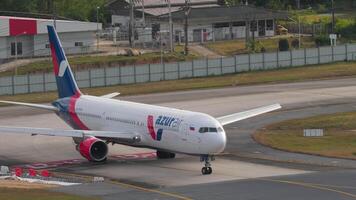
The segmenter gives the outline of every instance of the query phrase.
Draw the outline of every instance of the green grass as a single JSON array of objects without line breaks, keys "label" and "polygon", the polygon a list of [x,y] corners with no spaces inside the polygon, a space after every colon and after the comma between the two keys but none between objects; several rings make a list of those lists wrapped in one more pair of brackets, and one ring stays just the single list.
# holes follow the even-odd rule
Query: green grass
[{"label": "green grass", "polygon": [[[338,63],[310,66],[300,67],[288,69],[284,69],[265,71],[250,72],[220,76],[213,76],[201,78],[187,79],[167,81],[154,82],[138,84],[112,86],[110,87],[84,88],[82,90],[84,94],[101,95],[113,92],[119,92],[123,95],[131,95],[174,91],[198,89],[216,88],[220,87],[270,83],[293,82],[298,81],[318,79],[339,77],[352,76],[356,75],[356,62],[340,62]],[[19,101],[39,103],[46,102],[51,102],[57,98],[57,92],[48,92],[46,93],[34,93],[11,96],[0,96],[1,100]]]},{"label": "green grass", "polygon": [[[244,54],[249,53],[249,50],[245,48],[245,41],[243,40],[233,40],[231,41],[222,41],[211,43],[206,43],[205,46],[220,55],[227,56],[229,56],[239,54]],[[273,52],[277,51],[278,47],[279,38],[270,38],[268,39],[256,39],[256,52],[260,52],[262,47],[264,47],[267,52]],[[310,48],[315,47],[315,43],[312,37],[302,37],[302,43],[301,47],[304,48]],[[291,37],[287,37],[288,40],[291,45],[291,40],[297,39],[297,37],[289,36]]]},{"label": "green grass", "polygon": [[[122,65],[130,65],[137,64],[135,65],[150,63],[157,63],[161,62],[161,54],[156,52],[157,53],[150,53],[144,54],[137,56],[117,56],[113,55],[105,56],[88,56],[72,57],[68,58],[70,64],[73,70],[80,70],[92,68],[104,67]],[[32,63],[17,68],[19,76],[30,73],[36,73],[47,72],[52,71],[53,66],[51,60],[45,60]],[[190,54],[186,56],[181,52],[183,51],[182,47],[177,47],[175,53],[167,53],[163,54],[163,61],[166,62],[180,61],[191,60],[199,58],[199,55],[195,54]],[[15,71],[0,72],[0,76],[4,76],[13,75]]]},{"label": "green grass", "polygon": [[[290,120],[271,125],[260,131],[254,135],[254,138],[261,143],[276,148],[295,152],[308,153],[326,156],[346,158],[356,159],[356,116],[356,112],[351,112],[347,113],[342,113],[318,116],[304,119]],[[318,128],[324,129],[325,136],[312,138],[303,136],[303,129],[313,129]]]},{"label": "green grass", "polygon": [[46,190],[36,189],[22,189],[4,188],[0,188],[0,199],[9,200],[95,200],[99,198],[93,198],[83,197],[54,192]]}]

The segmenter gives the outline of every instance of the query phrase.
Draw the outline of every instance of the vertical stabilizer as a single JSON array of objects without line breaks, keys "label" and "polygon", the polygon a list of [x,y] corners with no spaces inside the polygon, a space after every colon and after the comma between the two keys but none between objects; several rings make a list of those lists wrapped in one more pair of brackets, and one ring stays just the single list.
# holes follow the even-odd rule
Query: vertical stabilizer
[{"label": "vertical stabilizer", "polygon": [[59,98],[62,98],[74,96],[79,96],[82,94],[81,93],[76,83],[72,72],[64,51],[57,33],[53,26],[47,26],[50,45],[53,65],[58,91]]}]

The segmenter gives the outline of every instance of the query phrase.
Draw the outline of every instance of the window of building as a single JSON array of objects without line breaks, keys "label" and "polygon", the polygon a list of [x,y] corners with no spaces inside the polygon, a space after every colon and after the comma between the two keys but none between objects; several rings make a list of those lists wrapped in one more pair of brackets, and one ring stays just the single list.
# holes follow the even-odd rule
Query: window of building
[{"label": "window of building", "polygon": [[229,23],[217,23],[213,25],[215,27],[213,28],[218,28],[229,27]]},{"label": "window of building", "polygon": [[273,29],[274,25],[273,20],[266,20],[266,26],[267,24],[266,30],[273,31]]},{"label": "window of building", "polygon": [[16,53],[14,52],[16,51],[15,42],[12,42],[11,45],[11,55],[14,56],[15,56]]},{"label": "window of building", "polygon": [[75,42],[75,46],[78,47],[79,47],[83,46],[83,42]]},{"label": "window of building", "polygon": [[48,49],[50,48],[50,44],[45,44],[45,48]]},{"label": "window of building", "polygon": [[13,42],[11,44],[11,55],[14,56],[16,55],[16,49],[17,51],[17,55],[21,55],[23,54],[22,43],[23,42],[18,42],[17,45],[17,50],[16,48],[16,44],[17,43]]},{"label": "window of building", "polygon": [[250,24],[250,31],[252,32],[257,31],[257,21],[251,21]]},{"label": "window of building", "polygon": [[240,22],[233,22],[232,25],[235,26],[246,26],[246,22],[242,21],[238,21]]},{"label": "window of building", "polygon": [[18,42],[17,45],[17,55],[22,55],[23,53],[22,46],[22,42]]}]

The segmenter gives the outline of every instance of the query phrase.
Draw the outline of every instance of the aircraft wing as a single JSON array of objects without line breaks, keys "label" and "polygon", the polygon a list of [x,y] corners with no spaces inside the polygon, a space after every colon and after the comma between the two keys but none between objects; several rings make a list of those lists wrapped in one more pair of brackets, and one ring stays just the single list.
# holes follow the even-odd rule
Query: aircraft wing
[{"label": "aircraft wing", "polygon": [[0,100],[0,103],[10,104],[14,105],[18,105],[30,107],[42,109],[54,111],[58,111],[58,108],[55,107],[51,105],[36,104],[30,103],[18,102],[8,101],[4,101]]},{"label": "aircraft wing", "polygon": [[222,125],[226,125],[231,123],[243,120],[249,118],[266,113],[282,108],[280,104],[272,104],[274,105],[264,106],[266,107],[261,107],[254,109],[246,111],[233,114],[220,117],[217,118],[217,119]]},{"label": "aircraft wing", "polygon": [[106,98],[110,99],[120,95],[121,94],[117,92],[113,92],[115,93],[112,93],[100,96],[100,97],[105,98]]},{"label": "aircraft wing", "polygon": [[135,142],[140,140],[140,136],[138,134],[126,132],[122,132],[102,131],[80,130],[64,130],[47,128],[43,128],[21,127],[14,127],[0,126],[0,132],[9,133],[22,134],[41,135],[52,136],[73,137],[79,137],[92,136],[100,138],[111,138],[122,140],[131,141]]}]

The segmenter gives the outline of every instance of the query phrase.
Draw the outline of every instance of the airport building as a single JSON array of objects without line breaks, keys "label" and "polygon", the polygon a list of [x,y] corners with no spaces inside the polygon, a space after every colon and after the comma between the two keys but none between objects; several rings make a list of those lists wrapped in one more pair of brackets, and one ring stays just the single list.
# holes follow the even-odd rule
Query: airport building
[{"label": "airport building", "polygon": [[[189,1],[188,22],[188,42],[199,42],[220,40],[224,40],[254,37],[270,37],[275,35],[276,23],[277,20],[288,19],[288,14],[285,12],[272,10],[248,5],[243,5],[227,7],[217,0],[193,0]],[[157,32],[168,31],[169,27],[168,22],[169,11],[167,3],[157,0],[138,0],[134,1],[135,28],[138,30],[144,27],[152,30],[152,38],[154,39]],[[120,27],[123,31],[127,31],[129,26],[129,0],[113,0],[108,3],[107,8],[112,14],[112,25],[116,27]],[[184,35],[184,28],[186,13],[184,6],[185,0],[175,0],[170,2],[172,5],[171,10],[173,22],[173,31],[175,42],[181,42],[185,40]]]},{"label": "airport building", "polygon": [[[49,55],[50,51],[47,32],[47,25],[52,25],[54,24],[53,20],[32,18],[25,18],[5,16],[0,16],[0,63],[5,60],[26,57],[40,57]],[[76,21],[60,20],[56,20],[56,28],[61,39],[63,47],[68,54],[75,54],[88,53],[95,50],[96,40],[96,31],[102,29],[102,25],[97,23]]]}]

